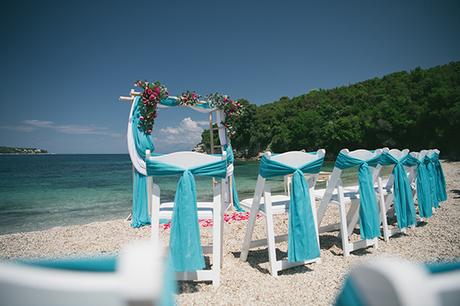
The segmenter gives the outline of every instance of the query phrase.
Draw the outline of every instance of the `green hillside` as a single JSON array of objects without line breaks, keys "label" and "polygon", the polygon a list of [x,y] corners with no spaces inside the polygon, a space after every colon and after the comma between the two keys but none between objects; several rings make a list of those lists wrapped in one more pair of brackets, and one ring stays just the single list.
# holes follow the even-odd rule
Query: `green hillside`
[{"label": "green hillside", "polygon": [[[365,148],[371,149],[385,146],[395,148],[416,150],[439,147],[442,156],[460,156],[459,136],[460,128],[460,62],[453,62],[446,65],[425,69],[417,68],[411,72],[402,71],[350,85],[327,90],[319,89],[294,98],[284,97],[277,101],[259,106],[254,105],[245,100],[240,100],[247,105],[247,113],[236,125],[236,137],[231,141],[240,156],[254,156],[259,152],[268,148],[275,152],[304,149],[309,151],[324,147],[332,156],[345,147],[350,149]],[[207,144],[209,131],[204,131],[203,142]]]}]

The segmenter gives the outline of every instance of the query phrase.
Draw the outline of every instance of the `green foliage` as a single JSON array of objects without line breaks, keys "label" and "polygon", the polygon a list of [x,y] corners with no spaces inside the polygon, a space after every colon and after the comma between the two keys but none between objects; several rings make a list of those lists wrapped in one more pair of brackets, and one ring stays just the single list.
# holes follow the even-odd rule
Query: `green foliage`
[{"label": "green foliage", "polygon": [[[330,155],[335,155],[342,148],[356,149],[361,148],[373,149],[384,146],[415,150],[431,148],[439,148],[444,156],[460,156],[460,147],[457,143],[460,126],[460,62],[453,62],[449,64],[428,69],[417,68],[410,72],[398,72],[387,75],[382,78],[375,78],[348,86],[325,90],[320,89],[312,91],[307,94],[292,98],[284,97],[272,103],[256,106],[245,100],[240,100],[247,110],[241,121],[235,124],[236,137],[231,143],[237,151],[239,156],[255,156],[259,152],[269,149],[275,152],[305,149],[309,151],[324,147]],[[203,142],[209,141],[209,131],[204,131]]]}]

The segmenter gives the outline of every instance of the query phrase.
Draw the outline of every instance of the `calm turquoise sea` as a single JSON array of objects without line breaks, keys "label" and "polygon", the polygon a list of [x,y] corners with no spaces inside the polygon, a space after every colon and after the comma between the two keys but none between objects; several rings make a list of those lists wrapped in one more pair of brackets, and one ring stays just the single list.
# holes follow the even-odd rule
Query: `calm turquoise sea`
[{"label": "calm turquoise sea", "polygon": [[[130,211],[132,202],[132,168],[129,155],[0,155],[0,234],[44,229],[61,225],[79,224],[127,217]],[[235,166],[235,173],[240,199],[252,196],[256,182],[258,170],[258,162],[237,162]],[[158,180],[161,190],[161,196],[163,200],[172,200],[174,196],[177,177],[169,177]],[[211,179],[197,178],[198,199],[211,199]],[[276,191],[283,191],[283,180],[279,179],[272,182],[272,188]],[[330,164],[325,170],[330,170]]]}]

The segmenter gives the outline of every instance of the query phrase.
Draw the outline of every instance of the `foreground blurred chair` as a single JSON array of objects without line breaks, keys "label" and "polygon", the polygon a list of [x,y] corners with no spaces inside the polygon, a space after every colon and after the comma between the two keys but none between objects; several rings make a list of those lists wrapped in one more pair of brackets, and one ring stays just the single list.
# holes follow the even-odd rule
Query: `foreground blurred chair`
[{"label": "foreground blurred chair", "polygon": [[[380,178],[378,178],[380,202],[384,202],[385,210],[382,221],[384,235],[384,239],[387,241],[390,237],[401,232],[405,232],[408,227],[415,227],[416,222],[415,205],[414,207],[413,195],[406,165],[408,159],[411,159],[408,149],[401,150],[395,149],[390,150],[385,148],[381,156],[379,163],[384,166],[388,166],[392,167],[392,171],[389,177],[386,185],[383,190],[383,184]],[[396,218],[397,226],[392,228],[391,229],[388,223],[387,212],[389,212],[391,207],[393,208]]]},{"label": "foreground blurred chair", "polygon": [[[210,155],[193,152],[178,152],[162,155],[151,155],[150,151],[146,151],[147,176],[147,185],[148,201],[151,208],[152,230],[152,239],[159,240],[159,219],[172,220],[169,246],[172,265],[178,280],[212,280],[214,287],[220,286],[220,271],[222,264],[222,250],[224,201],[223,196],[227,170],[226,151],[221,155]],[[169,176],[181,174],[181,176],[177,185],[174,202],[160,202],[160,187],[152,182],[153,178],[160,176]],[[213,202],[197,202],[196,195],[195,175],[220,178],[221,182],[213,186]],[[205,246],[204,251],[200,239],[199,219],[213,219],[213,235],[212,246]],[[205,264],[203,253],[209,253],[212,249],[212,270],[204,270]]]},{"label": "foreground blurred chair", "polygon": [[345,279],[343,287],[336,299],[335,306],[380,306],[384,305],[401,306],[454,306],[459,305],[460,297],[460,263],[441,263],[424,265],[411,263],[401,259],[391,258],[383,258],[360,265],[354,268]]},{"label": "foreground blurred chair", "polygon": [[[250,210],[250,215],[242,248],[241,260],[246,261],[250,248],[264,246],[268,244],[268,248],[271,274],[276,277],[280,270],[317,261],[320,259],[319,241],[317,229],[316,208],[313,190],[315,186],[317,177],[324,160],[325,150],[319,150],[314,153],[309,153],[294,151],[273,155],[269,152],[265,153],[260,162],[259,174],[253,199],[247,199],[240,201],[240,205]],[[289,196],[281,195],[272,195],[266,180],[273,177],[284,176],[292,173]],[[288,213],[289,213],[288,235],[275,236],[273,221],[273,215]],[[265,217],[267,238],[259,240],[252,241],[252,236],[254,229],[256,217],[259,212]],[[275,243],[288,240],[288,260],[277,260]]]},{"label": "foreground blurred chair", "polygon": [[25,306],[44,305],[51,306],[86,305],[174,305],[174,286],[173,275],[169,275],[166,261],[163,255],[163,249],[158,245],[149,241],[131,243],[123,248],[118,257],[91,258],[87,259],[47,260],[38,260],[23,262],[0,262],[0,305],[17,306],[21,305]]},{"label": "foreground blurred chair", "polygon": [[[346,149],[342,149],[338,155],[331,175],[328,182],[325,190],[315,190],[316,197],[321,199],[320,205],[318,209],[318,223],[321,225],[327,209],[330,204],[338,205],[340,222],[318,227],[320,233],[332,231],[340,230],[342,245],[344,256],[348,256],[353,251],[370,246],[377,247],[380,234],[380,230],[379,208],[375,190],[374,183],[380,171],[381,167],[377,167],[382,150],[370,151],[361,149],[353,151]],[[358,167],[358,186],[344,187],[342,179],[343,170],[353,167]],[[359,226],[361,239],[352,243],[349,239],[359,220]],[[347,214],[347,204],[351,205]],[[381,206],[380,211],[384,211]]]}]

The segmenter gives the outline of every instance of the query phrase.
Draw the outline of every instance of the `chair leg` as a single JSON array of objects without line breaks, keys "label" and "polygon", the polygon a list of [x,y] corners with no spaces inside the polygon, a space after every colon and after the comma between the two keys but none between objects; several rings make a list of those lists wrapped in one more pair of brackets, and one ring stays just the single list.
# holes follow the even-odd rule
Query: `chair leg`
[{"label": "chair leg", "polygon": [[340,224],[340,232],[342,243],[342,247],[344,254],[344,256],[348,256],[350,255],[349,238],[347,226],[347,216],[344,201],[343,188],[340,184],[338,187],[339,206]]},{"label": "chair leg", "polygon": [[380,214],[380,218],[381,220],[384,239],[386,242],[389,241],[389,237],[390,237],[389,233],[387,216],[386,215],[387,209],[386,211],[385,199],[383,191],[383,183],[381,178],[379,175],[378,180],[379,202]]},{"label": "chair leg", "polygon": [[275,235],[273,221],[272,207],[271,198],[271,194],[269,191],[265,191],[264,193],[265,211],[266,229],[268,249],[269,254],[270,270],[272,277],[278,277],[277,264],[276,254]]},{"label": "chair leg", "polygon": [[264,186],[265,180],[259,176],[253,200],[251,207],[250,214],[243,243],[240,258],[240,260],[245,261],[247,260],[248,253],[249,251],[255,224],[256,218],[260,208],[260,202],[262,193]]},{"label": "chair leg", "polygon": [[222,194],[220,194],[219,190],[222,186],[216,186],[214,193],[214,200],[213,223],[213,246],[212,244],[213,252],[213,262],[212,266],[213,276],[213,286],[216,288],[220,286],[220,276],[222,253],[222,242],[221,238],[222,230]]}]

